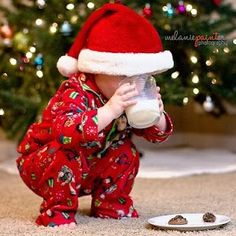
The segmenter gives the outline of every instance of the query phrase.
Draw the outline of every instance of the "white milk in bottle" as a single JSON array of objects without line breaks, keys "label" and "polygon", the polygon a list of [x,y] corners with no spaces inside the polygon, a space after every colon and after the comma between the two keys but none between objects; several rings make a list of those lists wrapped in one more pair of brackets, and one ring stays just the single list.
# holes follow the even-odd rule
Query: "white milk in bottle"
[{"label": "white milk in bottle", "polygon": [[157,99],[143,99],[141,100],[137,100],[137,103],[134,105],[130,106],[127,108],[126,109],[126,113],[128,121],[131,126],[135,128],[145,128],[149,127],[153,125],[159,120],[160,116],[159,106],[158,101]]},{"label": "white milk in bottle", "polygon": [[140,129],[149,127],[153,125],[159,120],[160,116],[159,105],[157,97],[157,94],[155,78],[151,76],[147,75],[137,75],[139,76],[135,76],[122,80],[121,84],[126,83],[134,83],[138,92],[138,95],[133,98],[133,99],[137,101],[137,103],[126,108],[125,111],[127,116],[128,122],[132,127]]}]

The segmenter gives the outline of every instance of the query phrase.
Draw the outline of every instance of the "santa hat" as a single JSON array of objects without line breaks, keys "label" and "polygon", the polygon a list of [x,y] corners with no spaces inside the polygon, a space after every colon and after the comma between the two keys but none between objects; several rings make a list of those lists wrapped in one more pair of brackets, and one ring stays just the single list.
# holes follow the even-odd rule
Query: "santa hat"
[{"label": "santa hat", "polygon": [[170,51],[163,51],[162,44],[158,33],[148,20],[138,14],[129,8],[121,4],[113,3],[108,3],[91,14],[78,34],[67,55],[63,56],[58,60],[57,65],[58,69],[62,75],[69,76],[78,71],[96,74],[118,75],[131,76],[148,73],[150,74],[154,74],[162,72],[173,67],[173,59]]}]

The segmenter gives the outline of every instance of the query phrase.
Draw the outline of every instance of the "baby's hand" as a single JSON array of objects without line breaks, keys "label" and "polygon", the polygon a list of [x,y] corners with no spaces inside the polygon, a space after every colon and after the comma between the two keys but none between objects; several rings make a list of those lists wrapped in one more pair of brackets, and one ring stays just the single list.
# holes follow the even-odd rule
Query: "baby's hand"
[{"label": "baby's hand", "polygon": [[162,114],[164,110],[164,107],[163,102],[161,98],[160,89],[160,87],[157,87],[157,97],[159,106],[160,114]]},{"label": "baby's hand", "polygon": [[126,83],[124,84],[123,84],[116,90],[114,94],[109,100],[106,104],[105,106],[107,106],[109,110],[113,115],[114,120],[115,119],[119,117],[128,106],[136,104],[136,102],[133,98],[132,100],[133,97],[138,95],[138,92],[136,88],[135,84]]}]

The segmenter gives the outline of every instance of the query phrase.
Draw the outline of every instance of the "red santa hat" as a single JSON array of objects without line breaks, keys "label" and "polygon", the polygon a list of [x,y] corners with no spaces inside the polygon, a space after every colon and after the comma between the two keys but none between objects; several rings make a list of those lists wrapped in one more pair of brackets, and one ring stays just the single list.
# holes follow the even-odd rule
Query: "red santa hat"
[{"label": "red santa hat", "polygon": [[78,34],[67,55],[60,57],[57,63],[58,69],[62,75],[69,76],[78,71],[96,74],[118,75],[131,76],[148,73],[150,74],[154,74],[162,72],[173,67],[173,59],[170,51],[163,51],[162,44],[158,33],[148,20],[138,14],[129,8],[121,4],[113,3],[108,3],[91,14]]}]

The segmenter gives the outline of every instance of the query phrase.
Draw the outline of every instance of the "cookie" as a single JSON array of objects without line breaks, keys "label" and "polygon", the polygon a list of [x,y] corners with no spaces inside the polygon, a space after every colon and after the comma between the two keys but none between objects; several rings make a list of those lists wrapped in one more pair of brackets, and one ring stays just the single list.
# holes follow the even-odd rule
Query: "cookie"
[{"label": "cookie", "polygon": [[171,218],[168,222],[168,224],[173,225],[184,225],[188,223],[187,219],[180,215],[176,215],[175,217]]},{"label": "cookie", "polygon": [[215,222],[216,218],[216,216],[212,213],[208,212],[203,215],[203,220],[204,222],[208,222],[212,223]]}]

